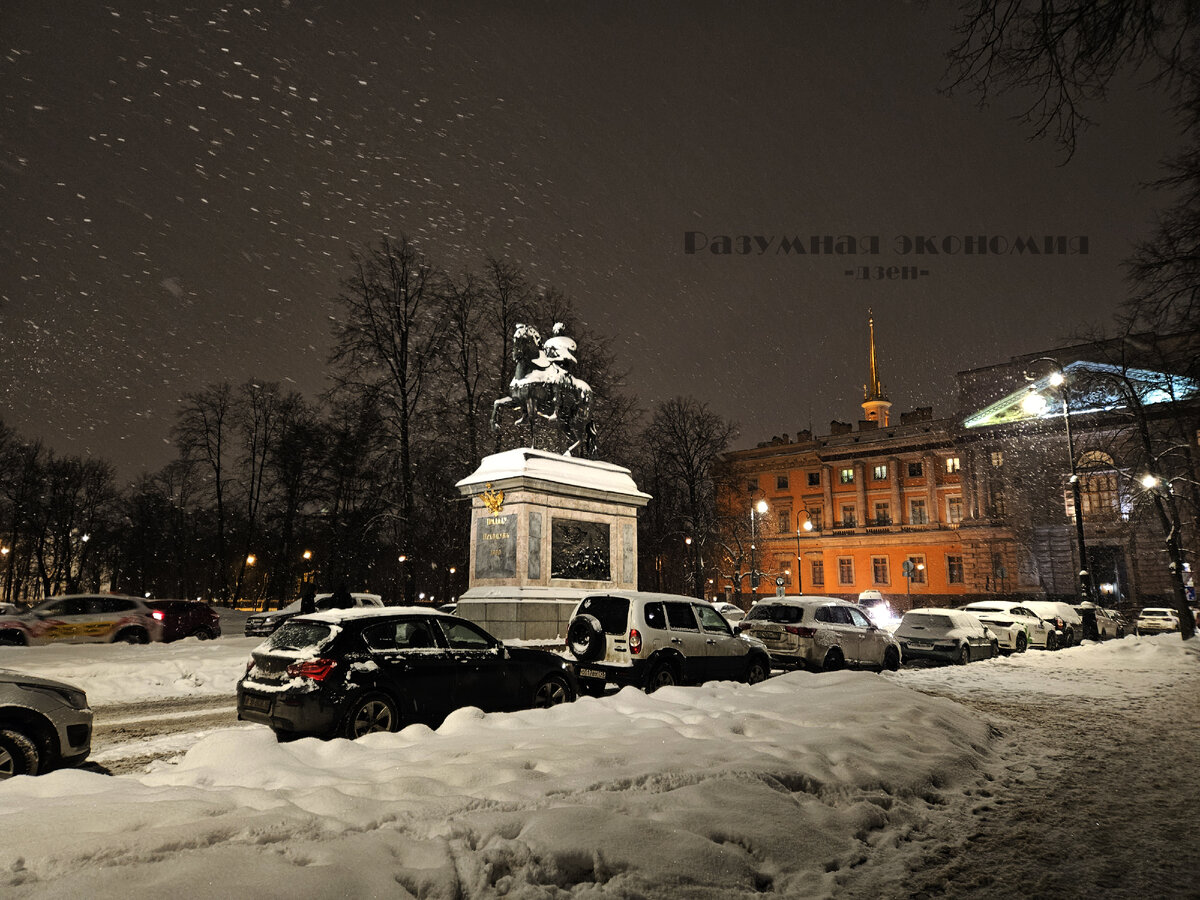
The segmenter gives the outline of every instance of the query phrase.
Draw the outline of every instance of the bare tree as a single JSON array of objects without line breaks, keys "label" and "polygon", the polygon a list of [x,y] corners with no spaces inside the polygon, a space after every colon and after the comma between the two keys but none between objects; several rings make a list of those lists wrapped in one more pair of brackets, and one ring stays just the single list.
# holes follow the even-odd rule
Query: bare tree
[{"label": "bare tree", "polygon": [[669,496],[680,517],[673,530],[692,539],[690,544],[692,583],[690,587],[693,596],[704,597],[704,554],[716,532],[716,500],[713,476],[713,466],[739,432],[737,426],[712,412],[706,404],[690,397],[677,397],[662,404],[657,410],[644,436],[648,451],[655,461],[655,470],[660,473],[659,488]]}]

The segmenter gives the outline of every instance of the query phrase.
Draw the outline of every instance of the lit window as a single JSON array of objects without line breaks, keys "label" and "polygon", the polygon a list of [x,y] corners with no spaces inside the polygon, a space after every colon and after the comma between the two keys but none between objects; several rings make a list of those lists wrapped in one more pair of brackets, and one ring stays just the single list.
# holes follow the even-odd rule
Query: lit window
[{"label": "lit window", "polygon": [[922,584],[926,583],[925,559],[923,555],[908,556],[908,560],[911,564],[911,572],[909,579],[912,584]]},{"label": "lit window", "polygon": [[947,520],[951,523],[961,523],[963,515],[962,504],[962,498],[958,496],[952,496],[947,499]]},{"label": "lit window", "polygon": [[954,457],[949,457],[945,459],[947,473],[955,473],[960,471],[960,458],[956,456]]},{"label": "lit window", "polygon": [[886,480],[888,476],[888,468],[886,464],[882,464],[880,465],[875,465],[873,469],[873,480],[880,481]]},{"label": "lit window", "polygon": [[963,557],[960,555],[951,555],[947,557],[947,573],[948,583],[953,584],[965,584],[963,564]]},{"label": "lit window", "polygon": [[838,562],[838,566],[839,584],[845,586],[854,585],[853,559],[850,557],[839,557]]},{"label": "lit window", "polygon": [[918,461],[919,462],[909,462],[907,465],[907,469],[908,477],[913,478],[923,477],[923,463]]},{"label": "lit window", "polygon": [[990,457],[991,465],[997,468],[1001,467],[1004,463],[1004,458],[1003,451],[999,450],[991,451]]},{"label": "lit window", "polygon": [[789,476],[785,474],[776,476],[776,486],[777,490],[787,490],[789,487]]},{"label": "lit window", "polygon": [[885,585],[889,584],[888,558],[885,556],[872,557],[873,583],[877,585]]},{"label": "lit window", "polygon": [[850,484],[854,482],[854,472],[853,468],[842,468],[839,473],[840,483],[845,484]]},{"label": "lit window", "polygon": [[928,523],[928,518],[925,500],[918,499],[910,500],[910,521],[912,524],[923,525]]}]

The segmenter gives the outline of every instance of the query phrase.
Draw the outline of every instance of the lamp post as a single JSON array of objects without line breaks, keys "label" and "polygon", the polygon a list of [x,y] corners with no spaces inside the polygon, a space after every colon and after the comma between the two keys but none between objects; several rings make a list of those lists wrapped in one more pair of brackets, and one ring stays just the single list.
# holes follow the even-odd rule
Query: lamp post
[{"label": "lamp post", "polygon": [[5,569],[5,578],[4,587],[5,585],[4,600],[7,602],[11,600],[10,596],[11,590],[11,580],[10,576],[11,570],[11,561],[9,557],[12,548],[5,546],[0,548],[0,555],[4,560],[6,564]]},{"label": "lamp post", "polygon": [[[1078,575],[1078,590],[1082,599],[1096,602],[1089,570],[1082,510],[1081,485],[1078,473],[1072,435],[1069,403],[1064,370],[1057,360],[1049,357],[1041,357],[1034,362],[1047,362],[1055,367],[1049,378],[1049,385],[1058,389],[1061,400],[1070,469],[1070,479],[1077,548],[1080,564]],[[1033,415],[1040,415],[1048,406],[1046,399],[1034,390],[1021,403],[1025,411]]]},{"label": "lamp post", "polygon": [[765,499],[759,499],[751,508],[750,514],[751,528],[751,554],[750,581],[752,594],[756,596],[759,583],[759,574],[756,559],[756,521],[755,512],[757,511],[759,517],[765,514],[769,508]]},{"label": "lamp post", "polygon": [[803,596],[803,565],[800,540],[803,533],[812,533],[813,527],[811,515],[806,509],[805,511],[806,519],[802,526],[796,530],[797,550],[797,585],[798,595]]}]

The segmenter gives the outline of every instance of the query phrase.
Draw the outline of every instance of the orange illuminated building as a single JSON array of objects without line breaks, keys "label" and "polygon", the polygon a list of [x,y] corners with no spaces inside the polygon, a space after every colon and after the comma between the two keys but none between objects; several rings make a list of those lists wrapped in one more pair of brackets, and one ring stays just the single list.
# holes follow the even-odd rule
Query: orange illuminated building
[{"label": "orange illuminated building", "polygon": [[[741,537],[724,542],[728,554],[716,588],[732,595],[819,594],[855,599],[865,590],[878,590],[900,610],[915,606],[960,605],[971,595],[1022,592],[1007,573],[1017,571],[1014,543],[1007,528],[976,519],[964,527],[963,465],[956,447],[954,418],[933,419],[932,408],[920,408],[893,418],[877,364],[873,316],[869,320],[870,382],[864,386],[863,417],[856,425],[833,421],[828,435],[815,437],[806,431],[774,438],[755,448],[727,453],[719,476],[721,514]],[[762,500],[768,511],[749,513]]]}]

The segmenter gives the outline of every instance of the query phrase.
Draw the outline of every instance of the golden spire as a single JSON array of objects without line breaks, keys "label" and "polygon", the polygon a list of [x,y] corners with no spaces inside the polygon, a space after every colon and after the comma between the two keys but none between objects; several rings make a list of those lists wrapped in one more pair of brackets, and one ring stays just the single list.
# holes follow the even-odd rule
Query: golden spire
[{"label": "golden spire", "polygon": [[880,426],[887,426],[889,422],[889,411],[891,404],[887,397],[882,383],[879,378],[874,333],[874,325],[873,310],[869,309],[870,361],[870,385],[864,385],[864,401],[862,405],[866,420],[878,422]]}]

